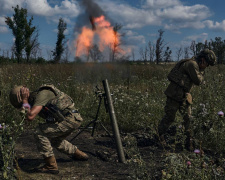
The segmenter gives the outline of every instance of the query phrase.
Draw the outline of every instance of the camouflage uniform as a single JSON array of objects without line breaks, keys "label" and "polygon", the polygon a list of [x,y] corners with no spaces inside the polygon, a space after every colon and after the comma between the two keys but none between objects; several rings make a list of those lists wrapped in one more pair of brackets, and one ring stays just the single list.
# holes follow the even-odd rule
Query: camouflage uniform
[{"label": "camouflage uniform", "polygon": [[186,59],[179,61],[171,71],[168,76],[170,83],[168,87],[165,92],[167,99],[165,107],[165,115],[159,124],[158,128],[158,132],[160,136],[166,132],[171,124],[173,123],[175,119],[176,113],[179,109],[179,111],[183,117],[185,130],[188,139],[189,137],[190,139],[190,131],[189,127],[190,123],[191,109],[190,105],[192,104],[192,98],[190,92],[193,85],[199,85],[202,83],[203,79],[203,72],[200,72],[200,70],[197,61],[196,63],[196,59],[192,58],[193,59]]},{"label": "camouflage uniform", "polygon": [[[39,90],[34,92],[30,94],[29,103],[33,106],[44,106],[39,114],[41,117],[46,119],[46,123],[42,124],[39,124],[35,131],[35,138],[37,143],[38,151],[42,154],[44,158],[50,157],[54,155],[52,146],[58,150],[68,155],[73,155],[78,148],[72,144],[64,139],[74,131],[74,130],[78,128],[83,120],[80,115],[74,107],[74,105],[71,98],[65,94],[61,95],[57,95],[57,93],[62,93],[58,89],[55,93],[55,89],[50,86],[42,86]],[[59,100],[61,104],[58,104],[67,108],[58,107],[63,116],[58,118],[51,113],[45,108],[49,108],[52,105],[57,103]],[[54,119],[54,121],[50,120]]]}]

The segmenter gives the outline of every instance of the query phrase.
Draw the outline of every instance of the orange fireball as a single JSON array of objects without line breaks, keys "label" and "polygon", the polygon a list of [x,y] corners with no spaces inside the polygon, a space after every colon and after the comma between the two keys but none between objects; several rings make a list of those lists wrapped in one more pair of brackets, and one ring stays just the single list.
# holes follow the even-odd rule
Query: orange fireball
[{"label": "orange fireball", "polygon": [[[90,17],[91,23],[93,27],[91,28],[85,26],[83,27],[81,32],[77,37],[76,42],[75,40],[76,46],[75,44],[76,50],[76,56],[87,55],[88,55],[89,51],[93,44],[97,44],[99,48],[99,50],[103,52],[106,47],[110,47],[113,51],[116,45],[117,46],[120,42],[120,35],[119,33],[114,31],[113,26],[111,26],[110,22],[106,20],[104,16],[102,14],[102,16],[94,18],[92,17]],[[94,38],[96,36],[98,36],[98,38]],[[96,41],[98,42],[94,42],[94,39]]]}]

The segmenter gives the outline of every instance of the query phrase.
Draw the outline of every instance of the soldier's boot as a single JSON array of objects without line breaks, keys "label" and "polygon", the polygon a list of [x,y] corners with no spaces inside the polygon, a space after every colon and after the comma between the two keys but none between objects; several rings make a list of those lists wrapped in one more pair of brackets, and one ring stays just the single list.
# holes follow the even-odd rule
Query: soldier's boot
[{"label": "soldier's boot", "polygon": [[158,128],[158,134],[155,135],[155,138],[160,144],[161,145],[165,146],[166,144],[165,137],[164,139],[165,133],[164,135],[165,132],[164,127],[163,127],[159,125]]},{"label": "soldier's boot", "polygon": [[44,159],[45,161],[45,165],[38,169],[37,171],[43,173],[45,173],[58,174],[59,172],[57,164],[55,157],[56,156],[52,156],[48,157]]},{"label": "soldier's boot", "polygon": [[81,151],[78,149],[77,148],[75,152],[72,156],[72,159],[76,160],[85,161],[89,159],[89,156],[85,153]]},{"label": "soldier's boot", "polygon": [[172,121],[169,121],[171,120],[165,117],[160,121],[160,122],[158,126],[158,135],[161,136],[164,134],[166,134],[169,128],[172,123]]}]

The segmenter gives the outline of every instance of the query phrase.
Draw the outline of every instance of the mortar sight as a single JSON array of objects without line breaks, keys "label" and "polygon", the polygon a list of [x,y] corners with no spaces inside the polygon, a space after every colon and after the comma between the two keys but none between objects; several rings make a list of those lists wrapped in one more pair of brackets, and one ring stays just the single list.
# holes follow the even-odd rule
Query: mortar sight
[{"label": "mortar sight", "polygon": [[96,91],[95,92],[96,96],[100,97],[104,95],[104,94],[101,89],[97,86],[96,87]]}]

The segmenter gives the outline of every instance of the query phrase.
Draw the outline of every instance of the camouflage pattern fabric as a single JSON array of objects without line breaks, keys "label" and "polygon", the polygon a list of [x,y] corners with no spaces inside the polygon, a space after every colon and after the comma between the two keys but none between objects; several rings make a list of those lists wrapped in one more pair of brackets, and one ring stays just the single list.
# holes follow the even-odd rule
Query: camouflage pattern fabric
[{"label": "camouflage pattern fabric", "polygon": [[59,123],[49,123],[39,124],[39,125],[36,129],[34,135],[37,143],[38,151],[42,154],[44,158],[49,157],[54,155],[53,148],[54,147],[59,151],[68,155],[70,155],[74,154],[77,148],[77,147],[66,140],[64,139],[80,126],[81,122],[77,119],[76,118],[76,113],[72,113],[65,117],[65,120]]},{"label": "camouflage pattern fabric", "polygon": [[158,131],[159,135],[165,134],[171,124],[174,122],[177,111],[179,111],[180,112],[182,116],[184,121],[183,124],[185,128],[186,133],[187,131],[190,132],[190,124],[191,108],[189,103],[187,102],[189,101],[179,102],[178,102],[168,97],[167,98],[166,104],[164,110],[165,110],[165,114],[158,127]]},{"label": "camouflage pattern fabric", "polygon": [[202,83],[203,79],[203,72],[201,72],[197,63],[195,59],[188,59],[186,60],[181,60],[171,71],[168,76],[168,78],[170,81],[170,83],[165,92],[166,96],[167,96],[179,102],[185,101],[186,99],[186,93],[189,93],[194,85],[199,85]]},{"label": "camouflage pattern fabric", "polygon": [[[41,90],[47,89],[53,92],[54,92],[55,96],[56,97],[52,99],[45,105],[46,107],[50,106],[54,106],[58,108],[61,112],[64,112],[64,110],[68,110],[72,109],[73,107],[74,109],[74,103],[71,97],[66,94],[58,89],[53,85],[49,84],[46,84],[41,87],[40,87],[38,91],[43,91]],[[65,115],[68,112],[66,111]]]},{"label": "camouflage pattern fabric", "polygon": [[183,78],[184,74],[181,72],[180,67],[184,62],[192,60],[193,59],[186,59],[179,61],[175,66],[170,72],[167,77],[169,81],[171,81],[175,83],[185,89]]},{"label": "camouflage pattern fabric", "polygon": [[197,63],[196,59],[192,58],[193,59],[188,59],[182,60],[176,64],[174,68],[171,71],[168,76],[170,83],[165,92],[167,99],[165,107],[165,114],[158,126],[158,132],[160,136],[166,133],[169,127],[175,120],[176,114],[178,110],[180,112],[182,116],[184,121],[183,124],[185,128],[185,133],[187,137],[187,143],[189,143],[191,135],[190,125],[191,109],[190,105],[192,104],[192,97],[190,93],[191,89],[192,89],[193,85],[199,85],[202,83],[203,79],[203,72],[201,72]]},{"label": "camouflage pattern fabric", "polygon": [[[32,92],[30,96],[29,101],[32,106],[42,106],[47,108],[48,109],[54,108],[58,112],[59,112],[63,115],[65,115],[72,112],[73,111],[77,111],[77,113],[75,113],[76,119],[80,119],[78,120],[81,121],[83,120],[78,111],[74,106],[74,103],[71,97],[66,94],[58,89],[53,85],[49,84],[44,84],[46,85],[42,85],[37,91]],[[53,115],[44,108],[43,108],[39,114],[38,115],[43,118],[46,119],[54,119],[59,122],[60,122],[64,119],[59,117],[56,113]]]},{"label": "camouflage pattern fabric", "polygon": [[[53,148],[54,147],[61,152],[70,155],[74,154],[77,148],[77,147],[64,139],[80,126],[83,120],[81,116],[75,108],[73,100],[67,95],[58,89],[53,85],[48,84],[41,86],[38,90],[31,94],[30,101],[33,102],[32,106],[43,106],[42,110],[38,115],[45,119],[52,115],[51,113],[45,111],[45,107],[53,106],[59,111],[61,115],[60,119],[55,119],[57,120],[52,122],[46,121],[48,123],[41,124],[37,127],[34,134],[39,152],[43,155],[44,158],[50,157],[54,155]],[[53,116],[53,118],[55,117],[57,116]]]}]

